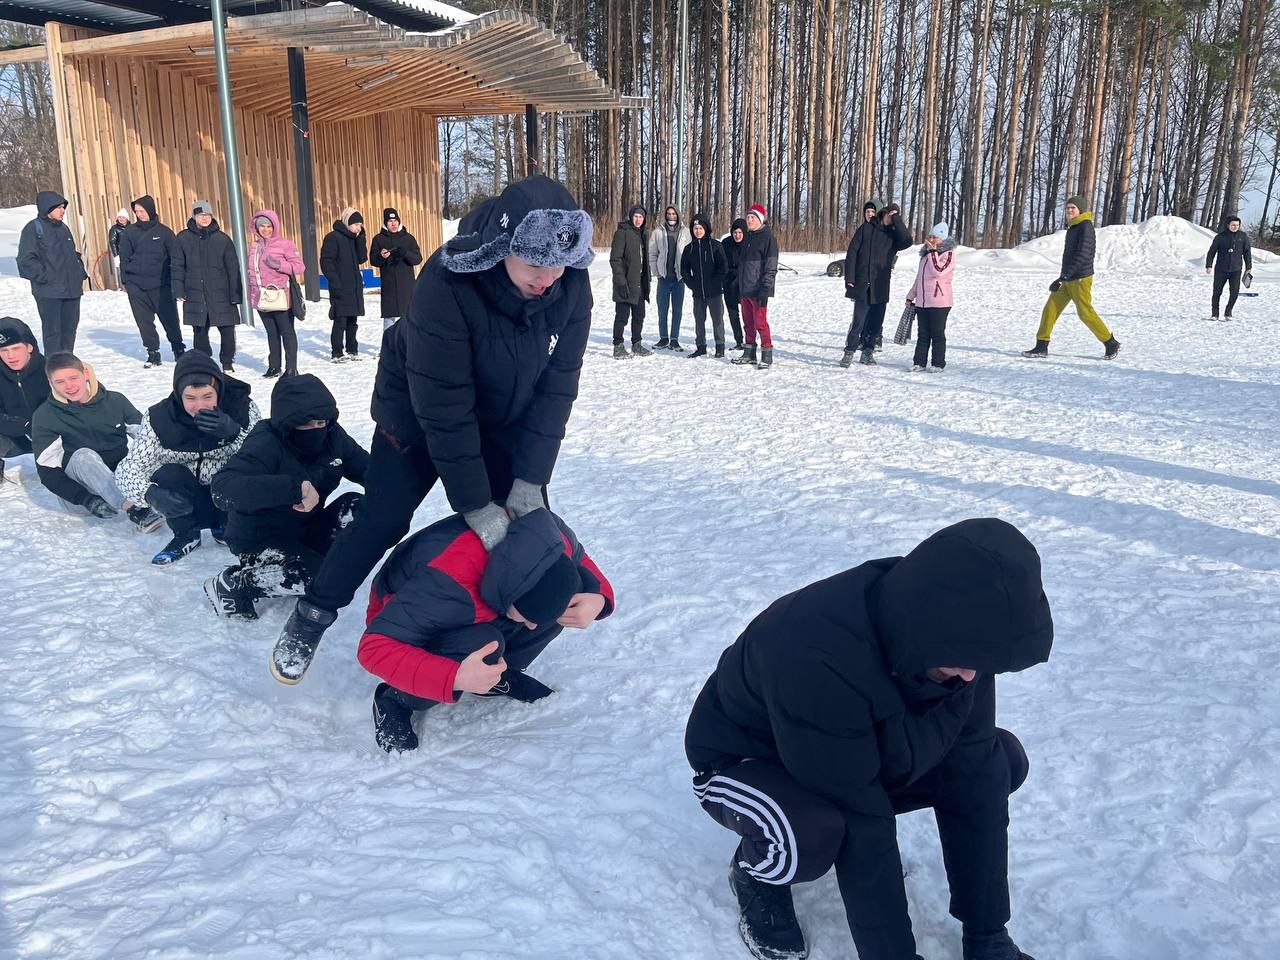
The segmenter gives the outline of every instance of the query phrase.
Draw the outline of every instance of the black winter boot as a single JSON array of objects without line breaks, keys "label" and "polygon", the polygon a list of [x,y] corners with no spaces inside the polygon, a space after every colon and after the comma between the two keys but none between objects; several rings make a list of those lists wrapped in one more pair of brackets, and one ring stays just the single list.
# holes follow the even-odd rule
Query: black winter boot
[{"label": "black winter boot", "polygon": [[630,359],[631,355],[627,350],[624,344],[619,343],[614,345],[613,350],[613,359],[620,360]]},{"label": "black winter boot", "polygon": [[647,347],[639,341],[633,341],[632,346],[632,357],[647,357],[653,355],[653,350]]},{"label": "black winter boot", "polygon": [[790,887],[766,884],[751,877],[738,864],[735,859],[729,873],[729,883],[740,907],[739,932],[750,953],[760,960],[803,960],[809,955],[803,933],[795,914]]},{"label": "black winter boot", "polygon": [[714,358],[720,359],[725,358],[726,354],[725,343],[717,343],[715,349]]},{"label": "black winter boot", "polygon": [[772,366],[773,358],[773,347],[763,347],[761,350],[761,355],[758,367],[760,369],[767,369]]},{"label": "black winter boot", "polygon": [[144,368],[150,368],[162,366],[162,359],[159,351],[148,352],[147,360],[144,363]]},{"label": "black winter boot", "polygon": [[841,360],[839,361],[839,365],[844,368],[850,367],[857,355],[857,351],[846,349],[843,353]]},{"label": "black winter boot", "polygon": [[741,356],[730,361],[735,365],[750,365],[754,366],[756,362],[756,346],[753,344],[747,346]]},{"label": "black winter boot", "polygon": [[664,337],[658,340],[653,348],[658,350],[665,349],[669,347],[670,342],[668,338]]},{"label": "black winter boot", "polygon": [[1020,951],[1003,926],[1000,930],[989,933],[972,933],[967,930],[962,935],[962,952],[963,960],[1033,960],[1035,959]]},{"label": "black winter boot", "polygon": [[376,741],[379,747],[389,754],[393,751],[402,752],[416,750],[420,744],[411,724],[413,711],[390,694],[392,689],[388,683],[380,683],[375,691],[372,708]]},{"label": "black winter boot", "polygon": [[1023,351],[1022,356],[1029,358],[1046,358],[1049,354],[1048,348],[1049,344],[1048,340],[1038,340],[1035,345],[1031,350]]},{"label": "black winter boot", "polygon": [[683,353],[684,349],[679,342],[678,339],[672,338],[668,344],[668,348],[673,351]]},{"label": "black winter boot", "polygon": [[1117,356],[1120,350],[1121,345],[1116,339],[1112,335],[1104,344],[1105,351],[1104,360],[1112,360]]},{"label": "black winter boot", "polygon": [[707,356],[709,354],[704,346],[698,346],[693,352],[689,354],[687,358],[698,358]]},{"label": "black winter boot", "polygon": [[269,666],[272,676],[280,682],[289,685],[299,683],[309,666],[324,632],[336,619],[338,613],[318,607],[304,599],[299,599],[272,651]]},{"label": "black winter boot", "polygon": [[874,358],[874,347],[867,346],[862,349],[859,359],[859,363],[863,365],[877,365],[877,362]]}]

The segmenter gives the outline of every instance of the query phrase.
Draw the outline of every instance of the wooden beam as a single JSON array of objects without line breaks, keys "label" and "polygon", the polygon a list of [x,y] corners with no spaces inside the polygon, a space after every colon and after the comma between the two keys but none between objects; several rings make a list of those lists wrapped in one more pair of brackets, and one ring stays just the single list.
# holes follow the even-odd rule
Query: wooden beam
[{"label": "wooden beam", "polygon": [[43,45],[20,47],[0,51],[0,67],[18,64],[43,62],[48,60],[48,54],[47,47]]},{"label": "wooden beam", "polygon": [[63,24],[51,21],[45,24],[46,49],[50,70],[51,88],[54,110],[55,132],[57,138],[59,163],[63,190],[69,201],[65,220],[74,237],[83,237],[83,205],[79,194],[76,161],[76,141],[73,135],[64,58]]}]

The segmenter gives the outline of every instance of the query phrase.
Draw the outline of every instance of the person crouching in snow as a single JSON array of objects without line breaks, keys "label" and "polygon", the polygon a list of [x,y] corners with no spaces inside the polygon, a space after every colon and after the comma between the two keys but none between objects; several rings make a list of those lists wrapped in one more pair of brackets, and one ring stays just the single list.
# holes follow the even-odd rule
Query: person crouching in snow
[{"label": "person crouching in snow", "polygon": [[213,503],[209,487],[213,477],[235,454],[261,416],[246,384],[225,374],[212,358],[199,351],[188,351],[180,357],[174,371],[173,393],[150,408],[143,417],[139,438],[116,468],[116,480],[124,494],[136,503],[146,503],[164,515],[173,535],[167,546],[152,558],[153,565],[170,565],[200,546],[202,529],[210,529],[216,539],[222,539],[225,516]]},{"label": "person crouching in snow", "polygon": [[756,958],[804,958],[808,950],[792,904],[791,884],[818,880],[834,865],[857,955],[862,960],[909,960],[916,955],[895,824],[896,815],[930,806],[934,810],[951,894],[950,911],[963,924],[963,960],[1030,960],[1009,938],[1008,797],[1025,781],[1029,762],[1016,736],[996,726],[995,676],[1045,662],[1051,650],[1053,625],[1036,549],[1015,527],[990,518],[963,521],[933,534],[904,557],[872,560],[784,596],[759,615],[723,654],[692,708],[684,740],[696,797],[709,815],[741,838],[728,873],[740,910],[739,931]]},{"label": "person crouching in snow", "polygon": [[363,486],[370,454],[337,423],[339,412],[333,395],[316,375],[305,374],[278,380],[272,392],[271,417],[258,423],[235,455],[214,478],[210,487],[215,504],[227,513],[226,543],[240,561],[204,583],[205,591],[219,616],[256,619],[255,602],[266,598],[302,595],[341,529],[349,523],[362,497],[359,493],[346,492],[331,503],[325,503],[344,478]]},{"label": "person crouching in snow", "polygon": [[414,711],[457,702],[462,692],[483,696],[504,696],[522,702],[534,702],[554,692],[524,671],[565,627],[584,628],[614,612],[613,588],[564,522],[544,508],[514,519],[505,537],[490,553],[462,516],[454,514],[420,531],[396,547],[377,574],[371,591],[366,630],[359,643],[358,658],[364,668],[383,680],[374,693],[373,712],[376,742],[385,752],[415,750],[419,744],[411,722]]},{"label": "person crouching in snow", "polygon": [[944,222],[934,226],[921,248],[920,259],[914,283],[907,295],[906,302],[915,306],[918,331],[912,372],[925,371],[932,348],[932,361],[931,372],[940,372],[946,367],[946,322],[953,303],[953,281],[956,241],[949,236],[949,226]]}]

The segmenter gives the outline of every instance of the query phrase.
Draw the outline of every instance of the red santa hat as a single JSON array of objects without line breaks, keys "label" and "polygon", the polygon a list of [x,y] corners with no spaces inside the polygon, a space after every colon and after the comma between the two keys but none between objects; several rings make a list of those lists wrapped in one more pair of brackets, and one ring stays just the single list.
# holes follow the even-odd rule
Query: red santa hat
[{"label": "red santa hat", "polygon": [[766,208],[762,205],[757,203],[751,206],[748,211],[748,215],[754,215],[763,223],[767,221],[767,213]]}]

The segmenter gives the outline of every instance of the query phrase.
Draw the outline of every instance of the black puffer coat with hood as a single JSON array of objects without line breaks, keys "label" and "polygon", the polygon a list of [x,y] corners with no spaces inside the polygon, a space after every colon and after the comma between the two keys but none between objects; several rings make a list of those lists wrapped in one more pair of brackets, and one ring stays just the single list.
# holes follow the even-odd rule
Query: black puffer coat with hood
[{"label": "black puffer coat with hood", "polygon": [[[642,205],[636,204],[629,210],[627,219],[619,224],[612,241],[610,259],[613,282],[613,302],[634,305],[647,301],[650,295],[651,277],[647,253],[648,241],[647,212]],[[645,217],[645,223],[639,229],[634,226],[632,219],[637,212]]]},{"label": "black puffer coat with hood", "polygon": [[[861,960],[899,960],[915,955],[890,795],[939,765],[963,778],[965,769],[981,767],[995,748],[994,674],[1022,670],[1048,659],[1054,631],[1036,550],[1016,528],[997,519],[973,519],[942,529],[904,557],[873,560],[780,598],[752,621],[734,644],[726,649],[695,703],[686,729],[686,754],[696,772],[715,772],[750,758],[781,764],[801,786],[834,804],[846,817],[846,839],[835,863],[850,926]],[[925,672],[934,667],[966,667],[979,672],[974,682],[933,683]]]},{"label": "black puffer coat with hood", "polygon": [[49,215],[56,208],[67,204],[67,200],[55,191],[42,191],[37,194],[37,217],[25,225],[20,235],[17,262],[19,275],[30,282],[33,298],[76,299],[83,295],[83,282],[87,276],[81,255],[76,249],[74,238],[68,226],[63,222],[51,219]]},{"label": "black puffer coat with hood", "polygon": [[30,438],[32,413],[50,397],[50,385],[45,369],[45,361],[30,327],[18,318],[0,316],[0,344],[10,344],[14,341],[30,345],[33,349],[26,366],[20,371],[12,370],[0,361],[0,436],[16,439]]},{"label": "black puffer coat with hood", "polygon": [[704,214],[699,213],[692,218],[690,224],[691,233],[694,226],[702,225],[705,235],[700,239],[694,236],[682,256],[681,274],[686,285],[691,291],[696,300],[708,301],[717,300],[722,296],[728,268],[725,252],[720,242],[713,237],[710,221]]},{"label": "black puffer coat with hood", "polygon": [[138,220],[123,233],[120,242],[121,274],[125,286],[149,291],[163,288],[168,292],[172,282],[171,263],[176,250],[176,237],[172,230],[159,220],[154,199],[147,194],[132,202],[131,206],[141,206],[151,218],[145,222]]},{"label": "black puffer coat with hood", "polygon": [[749,230],[746,220],[741,217],[732,221],[730,233],[720,241],[726,257],[726,272],[724,286],[724,293],[727,299],[734,301],[740,300],[739,271],[741,258],[742,246],[733,236],[733,231],[741,230],[744,238],[743,243]]}]

